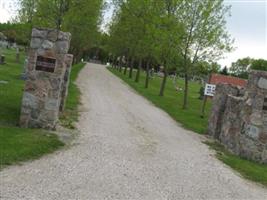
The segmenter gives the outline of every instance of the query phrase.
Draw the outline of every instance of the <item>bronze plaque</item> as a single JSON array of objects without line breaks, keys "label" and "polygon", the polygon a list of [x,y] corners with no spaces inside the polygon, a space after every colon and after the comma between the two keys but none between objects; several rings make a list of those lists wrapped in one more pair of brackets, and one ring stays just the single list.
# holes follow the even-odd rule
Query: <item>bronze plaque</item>
[{"label": "bronze plaque", "polygon": [[56,61],[56,59],[54,58],[39,56],[37,56],[36,67],[35,69],[38,71],[41,71],[53,73],[55,69]]}]

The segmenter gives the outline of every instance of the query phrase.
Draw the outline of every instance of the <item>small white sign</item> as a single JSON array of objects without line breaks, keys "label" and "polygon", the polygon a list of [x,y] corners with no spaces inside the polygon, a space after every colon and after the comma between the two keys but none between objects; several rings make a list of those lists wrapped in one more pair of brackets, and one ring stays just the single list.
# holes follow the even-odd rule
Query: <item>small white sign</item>
[{"label": "small white sign", "polygon": [[214,96],[216,88],[216,85],[212,84],[206,84],[205,88],[204,95],[209,96]]}]

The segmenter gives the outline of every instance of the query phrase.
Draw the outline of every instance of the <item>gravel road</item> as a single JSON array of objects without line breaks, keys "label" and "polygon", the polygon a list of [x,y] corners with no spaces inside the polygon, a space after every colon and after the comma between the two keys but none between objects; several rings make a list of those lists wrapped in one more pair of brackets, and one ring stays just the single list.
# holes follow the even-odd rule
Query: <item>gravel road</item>
[{"label": "gravel road", "polygon": [[98,200],[107,199],[135,200],[188,199],[267,199],[267,189],[243,179],[236,173],[215,158],[212,151],[201,142],[204,138],[192,132],[183,129],[165,113],[140,96],[102,66],[94,64],[87,64],[80,74],[78,80],[78,84],[82,92],[82,101],[80,121],[78,127],[81,132],[70,147],[64,149],[35,161],[25,163],[21,166],[14,166],[7,168],[0,172],[0,199],[47,199],[51,200],[84,199]]}]

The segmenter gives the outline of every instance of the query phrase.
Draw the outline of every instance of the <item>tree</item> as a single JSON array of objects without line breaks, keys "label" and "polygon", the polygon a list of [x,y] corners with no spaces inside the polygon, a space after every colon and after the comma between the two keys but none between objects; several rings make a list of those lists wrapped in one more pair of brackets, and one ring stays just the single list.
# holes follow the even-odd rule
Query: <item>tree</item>
[{"label": "tree", "polygon": [[245,58],[241,59],[239,59],[235,62],[232,63],[230,69],[229,67],[229,71],[232,75],[242,78],[248,78],[248,71],[250,68],[253,61],[254,60],[248,57]]},{"label": "tree", "polygon": [[62,30],[62,25],[64,21],[64,17],[65,15],[68,11],[70,7],[71,0],[38,0],[38,2],[36,8],[36,13],[34,17],[34,24],[36,24],[40,26],[54,28],[58,30]]},{"label": "tree", "polygon": [[[129,76],[132,79],[132,72],[133,68],[134,60],[138,60],[139,62],[135,79],[137,83],[139,80],[139,76],[143,61],[147,59],[151,52],[151,42],[148,41],[151,37],[149,26],[151,19],[152,5],[150,0],[134,0],[130,1],[115,1],[115,5],[120,6],[116,10],[113,20],[110,26],[109,32],[111,37],[110,42],[111,50],[112,48],[114,54],[122,56],[126,56],[128,61],[132,61],[127,63],[130,65]],[[126,69],[123,71],[126,72]]]},{"label": "tree", "polygon": [[156,46],[155,51],[155,56],[160,64],[163,66],[163,70],[164,76],[160,87],[159,96],[163,96],[168,75],[169,69],[173,67],[177,62],[180,58],[179,53],[178,55],[177,47],[181,45],[182,37],[184,33],[184,28],[182,22],[178,20],[177,15],[177,11],[180,5],[181,0],[165,0],[163,1],[156,1],[156,9],[159,13],[159,17],[153,18],[156,20],[155,24],[156,28],[154,29],[155,45]]},{"label": "tree", "polygon": [[225,24],[226,24],[225,17],[229,12],[229,7],[225,6],[222,0],[207,0],[203,1],[193,0],[183,0],[181,4],[177,13],[179,18],[183,23],[185,29],[185,33],[183,37],[183,41],[182,45],[176,48],[179,48],[183,59],[183,70],[185,78],[184,99],[183,104],[183,108],[186,109],[188,105],[188,89],[189,79],[193,68],[195,63],[200,60],[212,61],[220,58],[223,53],[233,50],[231,46],[232,42],[229,35],[226,31]]},{"label": "tree", "polygon": [[88,0],[84,0],[74,1],[74,0],[70,2],[68,11],[64,17],[64,21],[62,26],[62,30],[65,31],[71,32],[72,36],[71,45],[70,49],[72,53],[76,55],[76,60],[80,60],[84,52],[85,52],[94,47],[97,47],[101,45],[101,34],[99,31],[100,24],[102,19],[102,11],[104,8],[104,4],[102,0],[90,0],[90,3],[88,3]]},{"label": "tree", "polygon": [[220,74],[228,76],[226,75],[229,75],[228,70],[228,68],[226,66],[220,71]]},{"label": "tree", "polygon": [[37,6],[39,2],[39,0],[20,0],[19,2],[19,6],[20,8],[18,12],[17,22],[18,21],[23,23],[27,23],[32,24],[37,10]]},{"label": "tree", "polygon": [[251,69],[256,70],[258,70],[267,71],[267,60],[261,59],[256,59],[252,61],[251,65]]},{"label": "tree", "polygon": [[75,56],[75,60],[78,60],[82,57],[83,53],[87,51],[91,48],[98,46],[101,39],[101,35],[99,31],[102,17],[102,11],[105,5],[103,0],[59,0],[20,0],[20,6],[18,19],[20,23],[30,24],[30,33],[33,26],[42,27],[53,28],[69,32],[72,34],[72,38],[71,43],[70,50]]}]

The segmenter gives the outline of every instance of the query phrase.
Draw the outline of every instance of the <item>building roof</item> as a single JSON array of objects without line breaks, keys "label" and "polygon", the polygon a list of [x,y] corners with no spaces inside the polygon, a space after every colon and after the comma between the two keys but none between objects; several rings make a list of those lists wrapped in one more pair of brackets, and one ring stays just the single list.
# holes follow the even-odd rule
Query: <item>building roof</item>
[{"label": "building roof", "polygon": [[247,83],[247,80],[231,76],[229,76],[218,74],[213,74],[211,75],[210,84],[214,84],[216,85],[220,83],[231,84],[237,86],[245,87]]}]

